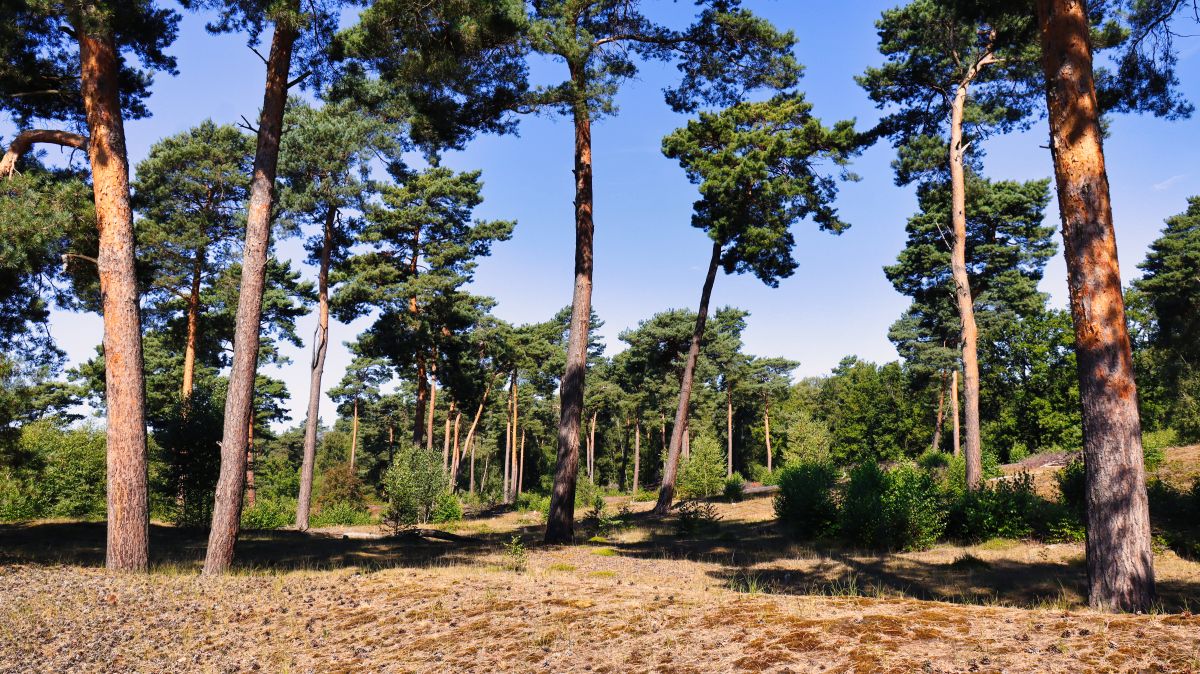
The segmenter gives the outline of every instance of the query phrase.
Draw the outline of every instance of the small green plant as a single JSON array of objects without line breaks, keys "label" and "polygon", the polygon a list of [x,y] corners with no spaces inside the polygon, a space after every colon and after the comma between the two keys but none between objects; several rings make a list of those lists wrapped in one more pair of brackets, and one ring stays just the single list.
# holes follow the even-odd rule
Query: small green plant
[{"label": "small green plant", "polygon": [[361,526],[373,523],[370,514],[366,509],[355,504],[342,502],[324,505],[311,517],[311,526],[317,527],[340,526]]},{"label": "small green plant", "polygon": [[836,471],[827,463],[809,462],[787,467],[780,474],[780,491],[776,494],[774,504],[775,513],[780,522],[799,538],[808,539],[828,535],[836,529],[838,511],[834,493],[837,477]]},{"label": "small green plant", "polygon": [[917,458],[917,465],[928,471],[948,468],[951,464],[951,455],[940,451],[932,450],[927,450]]},{"label": "small green plant", "polygon": [[540,512],[547,512],[549,508],[549,496],[531,492],[522,492],[516,499],[515,506],[518,511],[527,512],[531,511]]},{"label": "small green plant", "polygon": [[725,458],[716,439],[707,435],[699,435],[691,444],[690,456],[683,465],[678,484],[678,494],[684,499],[707,498],[721,493],[725,484]]},{"label": "small green plant", "polygon": [[444,523],[462,521],[464,512],[462,504],[457,496],[447,490],[440,493],[436,498],[430,517],[430,521],[436,523]]},{"label": "small green plant", "polygon": [[779,484],[781,474],[781,470],[770,471],[764,465],[758,464],[752,464],[749,471],[751,480],[765,486],[773,486]]},{"label": "small green plant", "polygon": [[750,594],[762,594],[770,592],[770,587],[762,579],[760,575],[747,569],[733,573],[726,583],[726,587],[732,591]]},{"label": "small green plant", "polygon": [[1073,512],[1082,522],[1085,512],[1085,466],[1082,458],[1076,458],[1057,472],[1055,477],[1059,492],[1059,502]]},{"label": "small green plant", "polygon": [[526,547],[521,540],[519,536],[513,535],[509,541],[504,544],[506,559],[506,568],[516,572],[522,572],[526,570],[528,565],[528,552]]},{"label": "small green plant", "polygon": [[296,500],[284,498],[259,498],[252,507],[243,509],[241,517],[241,528],[246,529],[276,529],[292,525],[295,521],[296,511]]},{"label": "small green plant", "polygon": [[411,444],[407,444],[400,448],[384,476],[383,489],[387,502],[382,521],[395,533],[408,526],[425,524],[435,520],[435,511],[446,517],[452,517],[457,507],[457,518],[461,519],[461,504],[451,503],[447,497],[454,498],[448,491],[447,478],[443,470],[440,457],[433,452]]},{"label": "small green plant", "polygon": [[709,502],[693,501],[683,501],[676,506],[676,515],[675,526],[677,534],[681,536],[690,536],[702,533],[711,533],[718,529],[721,518],[714,504]]},{"label": "small green plant", "polygon": [[979,541],[994,538],[1022,539],[1037,535],[1046,534],[1049,519],[1047,505],[1036,493],[1032,476],[1026,471],[1011,477],[983,484],[978,490],[962,492],[951,507],[948,529],[949,534],[956,539],[966,541]]},{"label": "small green plant", "polygon": [[739,473],[735,473],[725,479],[723,494],[724,498],[731,502],[741,501],[744,497],[745,493],[745,482]]},{"label": "small green plant", "polygon": [[864,463],[852,471],[843,502],[841,517],[841,530],[851,542],[868,547],[909,551],[925,549],[932,546],[944,532],[946,524],[946,507],[936,483],[929,474],[911,465],[901,465],[887,472],[874,463]]}]

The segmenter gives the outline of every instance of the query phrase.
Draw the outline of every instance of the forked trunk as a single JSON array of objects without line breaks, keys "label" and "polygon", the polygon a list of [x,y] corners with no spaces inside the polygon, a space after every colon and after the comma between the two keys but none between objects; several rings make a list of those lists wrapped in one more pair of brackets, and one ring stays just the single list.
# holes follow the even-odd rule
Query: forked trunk
[{"label": "forked trunk", "polygon": [[319,412],[323,371],[327,352],[329,328],[329,274],[333,242],[333,228],[337,210],[330,208],[327,213],[324,224],[318,279],[318,324],[314,335],[313,352],[310,368],[310,388],[305,430],[299,492],[297,504],[296,526],[299,531],[306,531],[309,527],[309,521],[317,439],[319,428]]},{"label": "forked trunk", "polygon": [[[578,471],[580,425],[583,406],[591,307],[593,260],[593,203],[591,121],[586,101],[579,101],[574,111],[575,143],[576,209],[575,227],[576,233],[575,274],[565,371],[560,388],[561,404],[556,467],[545,536],[546,543],[569,543],[573,538],[575,488]],[[580,90],[585,90],[587,84],[583,70],[573,65],[572,76]]]},{"label": "forked trunk", "polygon": [[[239,530],[243,496],[247,430],[249,426],[259,347],[261,311],[271,231],[274,188],[285,104],[287,100],[289,67],[297,30],[291,22],[281,22],[275,26],[267,67],[267,80],[260,120],[247,220],[240,291],[235,323],[233,355],[225,409],[220,476],[217,484],[213,516],[203,573],[209,575],[224,573],[231,564]],[[298,1],[293,0],[292,7],[298,11]]]},{"label": "forked trunk", "polygon": [[202,246],[196,253],[193,264],[192,275],[188,299],[186,321],[186,332],[181,391],[181,397],[185,403],[184,408],[184,414],[188,413],[186,402],[190,399],[194,389],[194,371],[196,354],[198,330],[201,281],[205,256],[205,250]]},{"label": "forked trunk", "polygon": [[979,408],[979,377],[977,347],[977,329],[966,263],[966,190],[964,161],[966,149],[963,137],[963,118],[972,74],[958,86],[952,105],[950,149],[950,170],[952,193],[952,235],[951,268],[955,289],[956,303],[961,325],[961,336],[964,382],[966,441],[966,481],[968,489],[975,490],[981,485],[982,471]]},{"label": "forked trunk", "polygon": [[1100,610],[1143,611],[1150,609],[1156,592],[1137,394],[1121,287],[1114,228],[1102,142],[1103,135],[1093,79],[1088,17],[1080,0],[1038,0],[1051,137],[1074,327],[1082,409],[1087,523],[1086,550],[1090,606]]},{"label": "forked trunk", "polygon": [[722,246],[721,242],[713,242],[709,265],[702,290],[697,317],[681,379],[680,393],[663,478],[657,503],[653,512],[657,515],[665,515],[669,510],[673,502],[680,455],[687,429],[687,421],[695,369],[703,339],[710,298],[721,256]]},{"label": "forked trunk", "polygon": [[135,262],[133,221],[129,200],[128,164],[118,84],[120,65],[112,34],[93,34],[88,23],[96,17],[82,17],[75,27],[79,42],[81,89],[90,139],[87,145],[91,168],[99,241],[98,266],[104,323],[107,428],[106,432],[107,494],[107,518],[106,565],[110,570],[145,571],[148,565],[149,525],[145,395],[139,302]]}]

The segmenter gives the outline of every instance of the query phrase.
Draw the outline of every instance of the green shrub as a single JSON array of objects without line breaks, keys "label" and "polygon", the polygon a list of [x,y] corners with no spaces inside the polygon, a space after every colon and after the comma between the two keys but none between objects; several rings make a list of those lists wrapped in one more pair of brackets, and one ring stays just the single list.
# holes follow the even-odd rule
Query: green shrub
[{"label": "green shrub", "polygon": [[1159,430],[1143,433],[1142,438],[1142,442],[1144,450],[1160,450],[1180,444],[1179,435],[1174,429],[1161,429]]},{"label": "green shrub", "polygon": [[735,473],[726,478],[724,484],[723,495],[725,499],[731,502],[741,501],[744,498],[745,486],[744,480],[739,473]]},{"label": "green shrub", "polygon": [[838,475],[831,465],[823,463],[801,463],[786,468],[781,472],[779,485],[780,489],[774,500],[775,513],[781,523],[799,537],[805,539],[828,535],[836,529],[838,509],[834,493]]},{"label": "green shrub", "polygon": [[363,492],[363,484],[356,471],[349,463],[340,463],[326,469],[323,473],[316,499],[316,506],[320,508],[328,505],[347,504],[359,509],[365,509],[366,501]]},{"label": "green shrub", "polygon": [[940,451],[928,450],[918,457],[917,462],[918,466],[928,471],[949,468],[951,464],[952,455]]},{"label": "green shrub", "polygon": [[[597,496],[603,497],[603,489],[594,483],[581,473],[577,477],[575,493],[575,510],[578,512],[590,507],[593,505]],[[547,501],[546,513],[549,509],[549,502]]]},{"label": "green shrub", "polygon": [[257,498],[253,507],[243,509],[241,517],[241,528],[246,529],[277,529],[295,524],[296,508],[296,500],[283,497],[277,498]]},{"label": "green shrub", "polygon": [[1153,445],[1149,445],[1143,444],[1143,456],[1145,469],[1148,473],[1156,471],[1166,457],[1162,447]]},{"label": "green shrub", "polygon": [[449,491],[447,479],[442,467],[440,456],[434,452],[407,443],[396,454],[392,464],[384,475],[383,488],[387,503],[382,520],[395,531],[403,527],[430,522],[442,496]]},{"label": "green shrub", "polygon": [[721,518],[714,504],[710,502],[694,501],[683,501],[677,505],[675,525],[677,535],[689,536],[701,533],[710,533],[718,529]]},{"label": "green shrub", "polygon": [[542,512],[548,512],[550,496],[531,492],[524,492],[518,495],[515,504],[516,509],[523,512],[535,511]]},{"label": "green shrub", "polygon": [[1072,512],[1082,521],[1085,515],[1085,467],[1082,458],[1076,458],[1056,473],[1055,477],[1059,492],[1059,502]]},{"label": "green shrub", "polygon": [[1032,477],[1029,473],[1023,472],[1011,478],[985,483],[978,490],[964,492],[958,495],[951,509],[948,527],[949,536],[964,541],[980,541],[998,537],[1002,538],[1019,539],[1048,533],[1047,504],[1036,494]]},{"label": "green shrub", "polygon": [[207,527],[210,523],[220,465],[220,448],[224,408],[223,397],[204,387],[198,387],[188,400],[176,399],[151,420],[155,431],[152,436],[156,462],[162,467],[155,474],[154,490],[159,507],[168,520],[181,527]]},{"label": "green shrub", "polygon": [[441,523],[461,521],[463,518],[463,507],[459,499],[452,493],[447,490],[440,493],[437,497],[430,517],[430,521],[436,523]]},{"label": "green shrub", "polygon": [[284,451],[277,451],[262,457],[256,457],[255,474],[255,480],[257,493],[267,498],[297,498],[299,493],[300,477],[300,466],[291,462]]},{"label": "green shrub", "polygon": [[338,526],[358,526],[372,524],[371,514],[364,508],[356,504],[342,502],[324,505],[316,511],[311,519],[311,526],[317,527]]},{"label": "green shrub", "polygon": [[906,551],[926,549],[934,544],[944,532],[946,524],[945,502],[933,477],[911,465],[903,465],[886,472],[874,463],[864,463],[852,471],[843,502],[841,521],[842,532],[850,542],[874,548],[898,549]]},{"label": "green shrub", "polygon": [[780,478],[780,470],[771,471],[767,470],[765,466],[760,464],[751,464],[749,472],[751,480],[760,484],[769,486],[778,485]]},{"label": "green shrub", "polygon": [[689,457],[683,464],[678,483],[678,492],[681,499],[705,498],[721,493],[724,487],[726,462],[719,443],[713,436],[701,435],[692,440]]},{"label": "green shrub", "polygon": [[36,487],[39,515],[57,517],[104,517],[106,510],[106,440],[104,430],[88,425],[73,429],[63,428],[48,420],[27,424],[20,432],[19,451],[32,457],[37,468],[35,474],[27,475],[23,481],[28,488]]},{"label": "green shrub", "polygon": [[36,495],[36,491],[28,484],[17,476],[8,471],[0,471],[0,522],[19,522],[31,520],[42,516],[43,505]]}]

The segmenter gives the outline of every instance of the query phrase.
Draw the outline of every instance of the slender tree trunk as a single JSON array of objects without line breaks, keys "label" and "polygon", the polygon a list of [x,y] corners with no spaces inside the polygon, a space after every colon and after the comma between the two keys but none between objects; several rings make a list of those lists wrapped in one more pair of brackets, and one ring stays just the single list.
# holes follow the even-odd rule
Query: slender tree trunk
[{"label": "slender tree trunk", "polygon": [[523,492],[523,480],[525,469],[525,453],[526,429],[522,429],[521,434],[520,449],[518,467],[517,494],[518,498]]},{"label": "slender tree trunk", "polygon": [[427,451],[432,451],[436,409],[438,388],[437,379],[436,352],[435,354],[435,362],[431,364],[430,391],[430,396],[426,422],[425,437],[425,446]]},{"label": "slender tree trunk", "polygon": [[475,466],[476,456],[476,452],[475,448],[478,443],[472,443],[470,447],[469,488],[469,493],[473,495],[475,493],[476,477]]},{"label": "slender tree trunk", "polygon": [[639,488],[640,450],[641,439],[640,424],[640,416],[635,421],[635,442],[633,464],[633,480],[631,493],[636,496]]},{"label": "slender tree trunk", "polygon": [[512,455],[509,490],[512,494],[511,499],[515,500],[517,489],[518,456],[517,435],[519,424],[519,387],[518,372],[515,368],[512,373],[510,390],[511,404],[511,426],[512,430],[511,441],[511,451]]},{"label": "slender tree trunk", "polygon": [[[474,438],[477,427],[481,419],[484,408],[493,383],[489,381],[470,426],[466,438],[466,444],[469,445]],[[454,484],[457,484],[458,465],[456,461],[454,468],[452,478]],[[456,439],[455,441],[457,446],[457,430],[455,430]]]},{"label": "slender tree trunk", "polygon": [[940,377],[938,403],[937,407],[935,428],[931,446],[931,451],[940,451],[944,423],[945,397],[947,381],[946,371],[942,370]]},{"label": "slender tree trunk", "polygon": [[966,264],[966,193],[964,161],[966,149],[963,137],[963,120],[969,85],[972,74],[958,86],[952,105],[950,149],[950,170],[952,193],[952,231],[951,269],[955,287],[956,302],[961,324],[962,355],[964,374],[966,449],[966,480],[968,489],[975,490],[981,485],[982,471],[979,407],[979,377],[977,347],[978,332],[974,314],[973,301]]},{"label": "slender tree trunk", "polygon": [[727,430],[727,477],[733,476],[733,419],[732,390],[727,387],[727,408],[726,412]]},{"label": "slender tree trunk", "polygon": [[684,430],[683,443],[683,458],[686,460],[690,459],[690,425],[686,425]]},{"label": "slender tree trunk", "polygon": [[951,397],[951,405],[953,409],[953,456],[957,457],[961,455],[961,438],[958,370],[957,364],[952,372]]},{"label": "slender tree trunk", "polygon": [[[429,383],[427,377],[427,363],[424,355],[420,353],[417,355],[416,380],[417,388],[413,427],[413,444],[419,447],[424,444],[424,437],[426,410],[429,393]],[[415,301],[411,304],[415,306]]]},{"label": "slender tree trunk", "polygon": [[618,488],[622,490],[626,482],[627,475],[629,446],[629,437],[628,420],[622,417],[621,424],[620,440],[621,446],[621,456],[619,473],[618,478]]},{"label": "slender tree trunk", "polygon": [[[591,122],[587,101],[578,101],[574,111],[575,142],[576,220],[575,278],[565,371],[560,388],[561,407],[558,434],[558,455],[545,536],[546,543],[568,543],[573,540],[575,486],[578,472],[579,436],[584,396],[591,305],[593,260],[593,203]],[[586,77],[582,68],[572,65],[572,76],[579,91],[587,90]]]},{"label": "slender tree trunk", "polygon": [[451,418],[455,412],[455,402],[451,401],[448,414],[446,415],[444,427],[443,450],[443,470],[447,471],[449,468],[451,434]]},{"label": "slender tree trunk", "polygon": [[304,439],[299,494],[297,503],[296,526],[299,531],[308,531],[315,462],[316,447],[320,421],[319,414],[322,379],[328,344],[329,324],[329,278],[333,241],[333,231],[337,209],[329,208],[324,222],[318,281],[318,324],[314,335],[313,352],[310,368],[310,388]]},{"label": "slender tree trunk", "polygon": [[597,412],[594,411],[590,421],[589,442],[589,478],[594,485],[595,482],[595,468],[596,452],[595,435]]},{"label": "slender tree trunk", "polygon": [[246,503],[247,507],[253,508],[256,502],[256,491],[254,467],[254,426],[252,422],[249,427],[247,443],[246,476]]},{"label": "slender tree trunk", "polygon": [[129,202],[128,165],[118,83],[120,60],[111,34],[92,34],[89,22],[95,17],[81,17],[74,27],[79,41],[81,90],[90,138],[87,145],[91,168],[99,241],[98,266],[104,323],[107,430],[107,516],[106,567],[118,571],[145,571],[148,565],[149,523],[144,373],[132,214]]},{"label": "slender tree trunk", "polygon": [[509,503],[510,484],[512,468],[511,463],[511,453],[512,435],[511,420],[506,420],[504,451],[504,474],[502,488],[502,500],[505,504]]},{"label": "slender tree trunk", "polygon": [[[190,399],[194,389],[194,371],[196,354],[198,329],[201,281],[205,256],[205,249],[202,245],[196,253],[193,263],[192,275],[187,307],[186,326],[186,334],[181,391],[181,398],[186,402]],[[184,409],[185,415],[187,411],[186,403]]]},{"label": "slender tree trunk", "polygon": [[680,383],[681,387],[670,444],[668,449],[666,465],[658,499],[653,512],[658,515],[665,515],[671,507],[674,497],[680,453],[687,428],[687,422],[695,369],[703,339],[709,304],[721,256],[722,246],[721,242],[714,242],[708,268],[702,290],[697,317]]},{"label": "slender tree trunk", "polygon": [[[289,21],[275,25],[267,67],[267,79],[259,128],[247,222],[239,300],[235,322],[234,351],[226,402],[220,475],[217,485],[213,516],[203,573],[207,575],[224,573],[231,564],[239,530],[243,491],[245,444],[251,413],[251,402],[255,381],[259,346],[261,311],[271,231],[271,220],[275,181],[284,110],[287,99],[290,62],[297,31]],[[292,7],[298,9],[298,0],[293,0]]]},{"label": "slender tree trunk", "polygon": [[[457,491],[457,483],[458,469],[460,462],[460,453],[459,434],[461,418],[461,413],[457,413],[454,422],[452,456],[452,469],[450,475],[450,486]],[[467,440],[468,444],[472,441],[469,433]]]},{"label": "slender tree trunk", "polygon": [[359,405],[357,397],[353,404],[352,431],[352,439],[350,451],[350,465],[352,472],[356,464],[356,453],[358,436],[359,420]]},{"label": "slender tree trunk", "polygon": [[767,472],[773,472],[773,454],[771,441],[770,420],[770,407],[769,396],[764,396],[764,433],[766,448]]},{"label": "slender tree trunk", "polygon": [[1078,0],[1038,0],[1051,137],[1074,327],[1082,409],[1087,517],[1086,555],[1091,607],[1104,610],[1133,611],[1149,609],[1156,595],[1137,394],[1123,299],[1102,139],[1103,135],[1093,78],[1088,21],[1083,3]]}]

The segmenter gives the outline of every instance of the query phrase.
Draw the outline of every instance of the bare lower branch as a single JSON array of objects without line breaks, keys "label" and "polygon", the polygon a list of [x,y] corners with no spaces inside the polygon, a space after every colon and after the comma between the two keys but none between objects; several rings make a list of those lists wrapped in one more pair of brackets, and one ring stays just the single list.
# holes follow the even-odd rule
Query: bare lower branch
[{"label": "bare lower branch", "polygon": [[57,130],[32,129],[23,131],[16,136],[0,161],[0,178],[10,177],[15,171],[17,161],[37,143],[53,144],[80,149],[87,149],[87,138],[78,134]]}]

